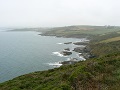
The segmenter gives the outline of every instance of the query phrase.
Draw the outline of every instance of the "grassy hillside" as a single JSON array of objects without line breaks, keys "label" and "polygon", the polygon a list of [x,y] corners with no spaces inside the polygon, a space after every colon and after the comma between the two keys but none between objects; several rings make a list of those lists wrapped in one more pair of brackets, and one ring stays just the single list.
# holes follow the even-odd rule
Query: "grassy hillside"
[{"label": "grassy hillside", "polygon": [[[88,46],[89,48],[90,46],[90,52],[96,56],[95,58],[89,59],[85,61],[81,61],[73,65],[68,65],[62,66],[59,68],[57,68],[45,71],[41,71],[28,74],[20,76],[11,80],[0,84],[0,90],[120,90],[120,40],[117,38],[120,36],[120,32],[119,34],[117,30],[116,32],[103,33],[95,34],[93,35],[89,34],[92,40]],[[95,28],[99,28],[98,27],[95,27]],[[102,28],[103,27],[99,27],[100,28]],[[58,29],[57,33],[59,31]],[[80,35],[82,34],[77,34]]]},{"label": "grassy hillside", "polygon": [[120,41],[120,36],[118,37],[116,37],[105,40],[104,40],[99,43],[106,43],[116,41]]},{"label": "grassy hillside", "polygon": [[104,55],[113,53],[118,52],[120,52],[120,38],[119,40],[120,33],[118,34],[117,32],[113,32],[111,33],[110,33],[103,35],[92,36],[92,39],[90,44],[88,45],[91,49],[91,53],[94,53],[95,55],[101,57],[99,56],[104,56]]},{"label": "grassy hillside", "polygon": [[0,85],[0,90],[100,90],[120,90],[120,85],[119,87],[120,79],[120,53],[116,53],[112,54],[109,54],[104,56],[100,58],[87,60],[84,62],[82,62],[82,61],[74,65],[63,66],[59,68],[55,69],[47,70],[49,71],[36,72],[18,77],[14,79],[1,84]]},{"label": "grassy hillside", "polygon": [[113,26],[90,26],[82,25],[84,26],[78,25],[80,26],[70,26],[62,27],[52,28],[48,31],[43,33],[43,35],[59,36],[66,37],[78,37],[78,38],[82,36],[87,36],[92,35],[90,36],[95,35],[104,35],[111,32],[119,32],[120,31],[120,27],[115,26],[117,27]]}]

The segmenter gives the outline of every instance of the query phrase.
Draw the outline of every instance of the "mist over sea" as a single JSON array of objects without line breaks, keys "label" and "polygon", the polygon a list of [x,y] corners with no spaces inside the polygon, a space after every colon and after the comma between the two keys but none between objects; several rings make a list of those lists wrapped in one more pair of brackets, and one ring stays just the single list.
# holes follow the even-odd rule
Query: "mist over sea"
[{"label": "mist over sea", "polygon": [[62,44],[66,42],[72,42],[79,41],[82,39],[64,38],[59,38],[47,36],[43,36],[37,35],[40,33],[38,32],[29,32],[31,31],[23,32],[19,32],[21,31],[15,32],[7,32],[5,31],[9,29],[2,28],[1,30],[0,28],[0,82],[3,82],[9,80],[18,76],[36,71],[40,71],[50,69],[55,67],[52,66],[48,64],[51,63],[67,60],[67,58],[72,57],[76,57],[76,53],[67,57],[63,57],[59,55],[56,55],[55,52],[58,52],[66,48],[71,48],[71,49],[75,46],[70,44],[68,45]]}]

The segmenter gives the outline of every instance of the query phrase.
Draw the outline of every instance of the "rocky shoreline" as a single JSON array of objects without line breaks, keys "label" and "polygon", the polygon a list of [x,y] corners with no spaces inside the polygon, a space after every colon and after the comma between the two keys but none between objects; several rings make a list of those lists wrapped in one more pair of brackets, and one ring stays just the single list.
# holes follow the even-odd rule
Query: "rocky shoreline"
[{"label": "rocky shoreline", "polygon": [[[77,53],[78,57],[80,57],[78,58],[77,57],[73,58],[75,57],[71,57],[67,60],[61,61],[54,65],[54,66],[58,67],[59,66],[73,64],[77,63],[79,61],[84,61],[84,60],[95,57],[90,51],[90,47],[88,46],[89,42],[89,40],[85,39],[87,40],[75,42],[66,42],[63,44],[72,44],[75,46],[72,51],[68,46],[68,48],[64,48],[62,51],[58,52],[64,56],[69,56],[73,54],[73,53]],[[80,60],[79,58],[81,58],[83,59]]]},{"label": "rocky shoreline", "polygon": [[[70,57],[69,60],[66,60],[61,62],[61,61],[57,63],[61,66],[61,65],[65,65],[72,64],[79,62],[77,61],[82,61],[83,59],[83,61],[90,58],[94,58],[96,56],[94,55],[90,52],[90,49],[89,44],[90,40],[86,39],[84,40],[83,40],[75,42],[70,42],[72,41],[68,42],[64,42],[64,44],[69,45],[67,44],[72,44],[76,46],[72,49],[74,50],[70,50],[69,46],[68,48],[65,48],[61,51],[59,53],[64,56],[69,56],[73,54],[73,52],[76,52],[78,56],[78,57],[82,57],[82,60],[79,60],[79,59],[75,57],[74,59],[74,57]],[[78,36],[76,37],[76,35],[70,36],[65,36],[50,34],[43,33],[38,35],[45,36],[54,36],[59,37],[72,38],[80,38],[80,39],[84,37],[84,38],[87,36],[82,35],[84,36]]]}]

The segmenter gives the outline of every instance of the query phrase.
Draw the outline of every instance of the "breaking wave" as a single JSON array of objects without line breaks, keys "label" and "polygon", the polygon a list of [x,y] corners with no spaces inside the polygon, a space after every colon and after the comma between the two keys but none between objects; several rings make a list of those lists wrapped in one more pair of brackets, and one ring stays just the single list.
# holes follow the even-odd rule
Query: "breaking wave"
[{"label": "breaking wave", "polygon": [[59,52],[52,52],[54,56],[55,55],[56,55],[60,57],[68,57],[66,56],[65,56]]},{"label": "breaking wave", "polygon": [[56,62],[54,63],[48,63],[48,65],[55,67],[60,67],[62,64],[60,62]]}]

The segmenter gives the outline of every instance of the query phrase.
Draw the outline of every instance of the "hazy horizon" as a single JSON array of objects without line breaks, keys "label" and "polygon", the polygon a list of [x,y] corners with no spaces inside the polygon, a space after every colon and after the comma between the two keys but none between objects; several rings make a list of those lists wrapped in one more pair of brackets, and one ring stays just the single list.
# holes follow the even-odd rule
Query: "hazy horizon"
[{"label": "hazy horizon", "polygon": [[120,16],[120,12],[118,11],[120,7],[119,2],[120,4],[120,1],[112,0],[0,0],[0,27],[58,27],[76,25],[91,25],[100,26],[109,25],[116,26],[120,26],[120,20],[118,17]]}]

